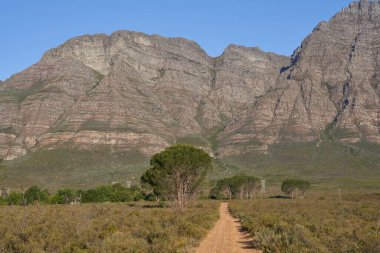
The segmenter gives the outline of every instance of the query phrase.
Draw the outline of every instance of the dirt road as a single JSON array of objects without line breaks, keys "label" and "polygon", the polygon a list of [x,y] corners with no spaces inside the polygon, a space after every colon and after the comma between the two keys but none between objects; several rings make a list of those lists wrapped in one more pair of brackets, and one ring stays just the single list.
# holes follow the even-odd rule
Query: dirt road
[{"label": "dirt road", "polygon": [[241,225],[239,221],[231,216],[229,212],[227,203],[222,203],[220,207],[220,217],[215,226],[201,243],[200,247],[196,251],[196,253],[259,253],[261,252],[252,248],[252,241],[249,235],[241,231]]}]

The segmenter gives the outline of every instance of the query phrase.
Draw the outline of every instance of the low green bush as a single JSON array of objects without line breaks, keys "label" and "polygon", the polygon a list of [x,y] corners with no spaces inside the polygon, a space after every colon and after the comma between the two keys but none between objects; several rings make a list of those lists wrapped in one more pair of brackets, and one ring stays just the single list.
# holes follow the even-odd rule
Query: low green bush
[{"label": "low green bush", "polygon": [[7,204],[10,205],[22,205],[23,203],[23,195],[20,193],[15,192],[11,192],[7,198],[6,199]]}]

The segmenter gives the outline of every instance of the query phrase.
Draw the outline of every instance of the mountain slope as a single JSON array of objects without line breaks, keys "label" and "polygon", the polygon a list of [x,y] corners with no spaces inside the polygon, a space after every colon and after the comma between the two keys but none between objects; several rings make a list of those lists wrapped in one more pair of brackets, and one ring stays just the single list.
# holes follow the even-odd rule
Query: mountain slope
[{"label": "mountain slope", "polygon": [[[217,58],[209,57],[199,45],[192,41],[180,38],[170,38],[120,30],[110,35],[86,35],[71,39],[62,45],[47,52],[38,63],[0,83],[0,158],[10,160],[5,176],[17,178],[17,174],[30,173],[41,168],[48,170],[51,166],[43,163],[42,154],[49,156],[49,150],[57,150],[52,157],[59,157],[59,149],[65,154],[71,149],[83,152],[89,171],[108,171],[110,166],[127,170],[116,160],[129,161],[118,157],[124,154],[133,154],[140,159],[131,159],[131,163],[146,161],[146,157],[175,142],[189,143],[202,147],[221,160],[246,158],[269,157],[279,165],[284,161],[281,157],[293,155],[287,151],[304,147],[312,153],[325,152],[317,149],[337,150],[336,155],[352,151],[346,145],[368,150],[371,157],[380,142],[380,51],[380,2],[359,1],[351,4],[327,22],[321,22],[303,42],[291,58],[261,51],[260,49],[231,45]],[[73,165],[61,167],[66,172],[65,177],[80,178],[83,173],[75,172],[75,154],[69,152]],[[92,163],[88,152],[102,153],[96,150],[105,150],[104,160]],[[107,157],[107,153],[117,165],[106,166]],[[376,168],[375,161],[357,168]]]},{"label": "mountain slope", "polygon": [[93,144],[103,144],[116,146],[129,150],[139,150],[146,154],[152,154],[178,139],[194,135],[201,139],[208,138],[211,132],[244,108],[252,104],[256,96],[260,96],[276,84],[276,76],[282,66],[288,62],[288,58],[262,52],[258,49],[230,46],[221,57],[215,59],[210,57],[194,42],[178,38],[164,38],[156,35],[150,36],[139,33],[120,31],[108,36],[104,35],[84,36],[72,39],[61,46],[47,52],[37,64],[5,81],[1,88],[1,112],[4,119],[1,123],[1,155],[8,160],[39,148],[59,145],[65,141],[85,146]]},{"label": "mountain slope", "polygon": [[332,133],[339,142],[346,143],[357,143],[363,141],[380,144],[380,129],[379,78],[380,18],[380,2],[361,1],[352,4],[340,12],[329,21],[320,23],[295,52],[292,58],[292,65],[283,69],[275,89],[267,93],[257,102],[255,106],[241,113],[238,120],[230,123],[219,139],[223,144],[222,154],[230,154],[253,150],[267,150],[269,146],[277,143],[306,142],[321,142],[321,134],[326,130]]}]

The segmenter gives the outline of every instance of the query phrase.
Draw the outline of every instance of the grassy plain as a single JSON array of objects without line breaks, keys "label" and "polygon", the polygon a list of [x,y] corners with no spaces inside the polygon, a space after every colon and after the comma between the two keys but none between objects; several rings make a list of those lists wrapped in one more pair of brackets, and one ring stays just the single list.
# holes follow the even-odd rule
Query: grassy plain
[{"label": "grassy plain", "polygon": [[212,227],[218,218],[218,209],[219,203],[208,201],[197,201],[181,212],[172,208],[153,206],[151,202],[143,202],[112,204],[51,205],[33,205],[24,207],[18,206],[0,206],[0,251],[9,253],[16,252],[81,252],[129,252],[138,253],[146,252],[155,253],[164,252],[168,253],[175,252],[188,252],[198,245],[200,241]]},{"label": "grassy plain", "polygon": [[[20,206],[0,206],[0,252],[145,252],[192,252],[218,219],[218,211],[219,201],[204,200],[193,202],[186,210],[180,211],[155,202],[138,201],[140,202],[67,205],[41,205],[37,204],[24,207]],[[232,200],[229,205],[231,213],[236,217],[240,218],[244,229],[253,235],[256,246],[265,252],[287,252],[291,253],[304,252],[331,252],[374,253],[380,252],[380,189],[356,188],[358,189],[345,188],[341,189],[341,200],[339,200],[339,190],[333,185],[316,184],[307,194],[305,199],[285,199],[278,186],[270,186],[262,197],[250,200]]]},{"label": "grassy plain", "polygon": [[241,219],[243,228],[253,235],[257,247],[261,248],[264,253],[274,252],[289,253],[301,252],[338,253],[342,252],[363,253],[371,253],[380,252],[380,193],[371,192],[367,190],[344,191],[340,202],[338,193],[334,194],[329,191],[322,191],[318,190],[308,194],[307,198],[297,200],[273,198],[266,198],[248,201],[232,201],[229,206],[231,213]]}]

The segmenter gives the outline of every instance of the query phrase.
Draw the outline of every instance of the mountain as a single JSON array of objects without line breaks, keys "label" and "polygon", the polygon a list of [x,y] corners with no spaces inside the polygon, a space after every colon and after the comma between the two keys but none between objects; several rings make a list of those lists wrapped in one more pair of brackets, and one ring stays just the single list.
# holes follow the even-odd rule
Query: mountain
[{"label": "mountain", "polygon": [[84,36],[72,39],[56,49],[49,50],[38,63],[5,81],[1,88],[1,118],[6,119],[1,122],[1,153],[8,160],[40,148],[52,147],[68,142],[84,146],[95,144],[106,144],[130,150],[137,150],[149,155],[182,138],[198,138],[207,145],[207,135],[229,120],[245,108],[252,105],[254,101],[276,85],[279,70],[290,61],[287,57],[262,52],[258,49],[230,45],[221,57],[211,58],[194,42],[178,38],[166,38],[125,31],[118,31],[109,36],[104,35]]},{"label": "mountain", "polygon": [[[108,36],[103,34],[82,36],[71,39],[62,45],[46,52],[38,63],[0,83],[0,157],[7,160],[10,168],[43,168],[40,173],[44,175],[52,166],[61,171],[59,163],[43,163],[44,151],[50,157],[57,150],[91,153],[85,160],[92,161],[95,153],[99,155],[102,149],[118,154],[115,160],[128,153],[127,163],[137,157],[147,157],[173,143],[182,142],[202,147],[220,160],[236,157],[253,156],[270,156],[277,152],[275,148],[304,145],[315,149],[330,143],[333,150],[345,147],[364,147],[373,153],[380,141],[380,2],[361,1],[352,3],[337,14],[328,22],[321,22],[290,57],[264,52],[259,49],[233,45],[228,46],[221,56],[212,59],[197,43],[181,38],[171,38],[126,31],[118,31]],[[5,181],[17,177],[18,169],[10,169],[3,173]],[[73,178],[80,177],[66,168],[66,174]],[[80,158],[74,162],[87,166]]]}]

